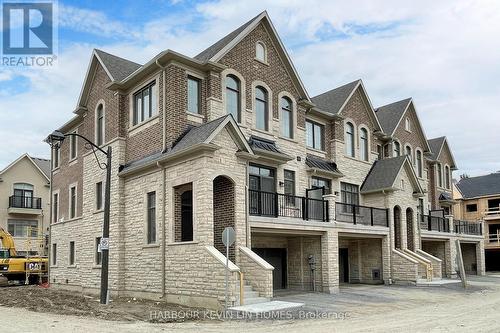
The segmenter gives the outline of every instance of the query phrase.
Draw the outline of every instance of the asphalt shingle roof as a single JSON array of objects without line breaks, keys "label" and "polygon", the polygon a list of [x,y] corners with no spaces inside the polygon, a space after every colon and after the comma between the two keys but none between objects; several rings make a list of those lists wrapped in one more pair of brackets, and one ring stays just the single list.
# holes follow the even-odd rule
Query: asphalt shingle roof
[{"label": "asphalt shingle roof", "polygon": [[33,161],[42,171],[49,179],[50,177],[51,169],[51,165],[50,160],[31,156],[30,157]]},{"label": "asphalt shingle roof", "polygon": [[336,173],[340,173],[335,162],[329,161],[316,156],[311,155],[307,155],[306,158],[306,165],[312,168],[322,169],[323,170]]},{"label": "asphalt shingle roof", "polygon": [[235,38],[246,28],[256,20],[262,13],[259,14],[227,35],[219,40],[197,55],[194,58],[201,61],[208,61],[214,56]]},{"label": "asphalt shingle roof", "polygon": [[378,160],[374,163],[370,171],[366,177],[361,187],[361,192],[366,192],[380,190],[390,188],[393,186],[397,176],[401,168],[407,157],[405,156],[395,157],[386,159]]},{"label": "asphalt shingle roof", "polygon": [[96,49],[95,51],[104,64],[104,65],[111,75],[115,81],[120,81],[124,79],[136,70],[142,66],[136,63],[119,57],[105,52],[101,50]]},{"label": "asphalt shingle roof", "polygon": [[410,102],[411,98],[409,98],[380,107],[375,110],[375,111],[384,132],[385,133],[391,135],[394,131],[403,115],[409,102]]},{"label": "asphalt shingle roof", "polygon": [[321,109],[325,111],[329,112],[333,114],[338,114],[341,108],[360,81],[361,80],[357,80],[326,92],[311,98],[311,101],[315,104]]},{"label": "asphalt shingle roof", "polygon": [[428,140],[429,147],[430,145],[432,155],[431,156],[432,160],[437,160],[439,153],[444,141],[445,141],[445,137],[444,136],[442,137],[435,138]]},{"label": "asphalt shingle roof", "polygon": [[500,172],[496,172],[491,174],[482,176],[466,178],[461,179],[456,185],[464,198],[471,198],[484,196],[491,195],[500,194]]}]

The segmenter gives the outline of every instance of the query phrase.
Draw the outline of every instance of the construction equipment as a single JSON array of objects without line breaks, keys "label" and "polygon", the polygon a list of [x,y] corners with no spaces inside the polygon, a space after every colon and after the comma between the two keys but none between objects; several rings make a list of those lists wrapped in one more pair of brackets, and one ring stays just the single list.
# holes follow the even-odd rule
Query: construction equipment
[{"label": "construction equipment", "polygon": [[0,239],[2,246],[0,250],[0,286],[5,286],[16,281],[20,283],[31,284],[39,282],[45,278],[46,278],[48,269],[48,258],[40,256],[21,256],[17,253],[12,235],[0,227]]}]

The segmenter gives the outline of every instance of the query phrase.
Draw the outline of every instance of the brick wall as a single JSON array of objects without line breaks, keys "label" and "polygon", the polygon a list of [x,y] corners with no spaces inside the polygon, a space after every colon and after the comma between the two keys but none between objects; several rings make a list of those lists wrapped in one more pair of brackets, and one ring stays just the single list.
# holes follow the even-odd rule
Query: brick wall
[{"label": "brick wall", "polygon": [[[218,177],[213,180],[213,203],[214,225],[214,247],[225,255],[226,253],[226,246],[223,244],[221,235],[226,227],[235,227],[234,212],[234,185],[228,178],[221,176]],[[233,262],[235,259],[235,245],[233,244],[229,249],[229,257]]]}]

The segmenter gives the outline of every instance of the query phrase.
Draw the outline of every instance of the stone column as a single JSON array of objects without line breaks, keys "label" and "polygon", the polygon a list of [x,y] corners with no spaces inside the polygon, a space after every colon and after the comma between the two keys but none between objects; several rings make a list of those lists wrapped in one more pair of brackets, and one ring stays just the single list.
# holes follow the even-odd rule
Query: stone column
[{"label": "stone column", "polygon": [[322,274],[323,288],[323,292],[332,294],[339,292],[339,277],[338,254],[338,232],[335,230],[328,230],[321,236]]},{"label": "stone column", "polygon": [[484,244],[484,240],[481,240],[480,242],[476,244],[476,254],[477,274],[480,275],[484,276],[485,274],[485,255]]},{"label": "stone column", "polygon": [[447,219],[449,223],[449,229],[451,233],[454,233],[454,219],[453,215],[445,215],[445,219]]},{"label": "stone column", "polygon": [[334,194],[326,194],[328,195],[323,195],[323,199],[328,201],[329,218],[329,222],[334,222],[336,214],[335,209],[336,204],[335,206],[337,196]]}]

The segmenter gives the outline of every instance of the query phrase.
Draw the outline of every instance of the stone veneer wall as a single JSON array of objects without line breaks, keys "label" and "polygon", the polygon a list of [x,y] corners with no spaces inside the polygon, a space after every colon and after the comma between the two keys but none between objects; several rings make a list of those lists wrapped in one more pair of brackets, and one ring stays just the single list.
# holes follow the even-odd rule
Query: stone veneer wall
[{"label": "stone veneer wall", "polygon": [[476,248],[476,244],[465,243],[461,243],[462,256],[465,270],[467,274],[477,274],[477,267]]},{"label": "stone veneer wall", "polygon": [[393,249],[391,254],[391,277],[395,283],[408,282],[416,282],[419,275],[419,266],[418,262],[398,251]]},{"label": "stone veneer wall", "polygon": [[240,269],[244,274],[244,280],[250,284],[254,290],[259,292],[259,296],[269,298],[273,298],[273,272],[274,268],[266,262],[255,253],[248,248],[239,246],[241,254],[239,264]]},{"label": "stone veneer wall", "polygon": [[[339,248],[347,248],[349,257],[349,275],[350,283],[366,283],[370,284],[377,283],[382,283],[385,279],[383,267],[382,239],[375,239],[371,238],[365,239],[352,239],[340,238],[339,243]],[[378,269],[380,273],[380,279],[374,280],[372,276],[372,272],[374,269]]]},{"label": "stone veneer wall", "polygon": [[442,260],[442,264],[441,266],[442,272],[442,276],[449,276],[449,272],[447,272],[447,266],[449,265],[448,261],[452,260],[445,254],[447,253],[446,248],[446,243],[450,241],[422,241],[422,250],[429,254]]}]

